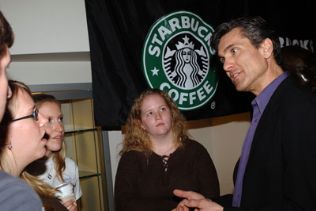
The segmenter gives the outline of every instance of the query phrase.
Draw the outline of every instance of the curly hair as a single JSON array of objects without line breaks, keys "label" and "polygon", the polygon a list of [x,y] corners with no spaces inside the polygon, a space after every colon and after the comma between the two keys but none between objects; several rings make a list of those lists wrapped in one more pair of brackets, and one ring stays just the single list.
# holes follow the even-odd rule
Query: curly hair
[{"label": "curly hair", "polygon": [[181,112],[168,94],[158,89],[150,89],[143,91],[137,99],[135,99],[134,103],[131,109],[126,123],[124,128],[125,132],[123,141],[123,145],[122,149],[120,153],[121,155],[125,152],[131,151],[132,150],[144,152],[151,152],[152,147],[150,139],[148,133],[142,129],[141,124],[141,107],[144,100],[147,96],[154,95],[158,95],[162,97],[166,103],[167,107],[170,109],[172,118],[171,123],[172,121],[172,132],[174,133],[175,141],[179,147],[182,145],[182,140],[188,138],[188,134],[187,130],[185,126],[185,119]]},{"label": "curly hair", "polygon": [[234,29],[239,28],[241,32],[244,37],[248,38],[254,47],[258,48],[263,41],[267,38],[271,39],[273,46],[273,53],[276,60],[278,64],[281,64],[281,60],[280,53],[281,51],[279,38],[277,33],[273,26],[269,24],[266,20],[259,16],[249,17],[241,17],[221,24],[216,28],[214,33],[211,38],[211,47],[216,51],[218,51],[218,46],[220,41],[222,37]]}]

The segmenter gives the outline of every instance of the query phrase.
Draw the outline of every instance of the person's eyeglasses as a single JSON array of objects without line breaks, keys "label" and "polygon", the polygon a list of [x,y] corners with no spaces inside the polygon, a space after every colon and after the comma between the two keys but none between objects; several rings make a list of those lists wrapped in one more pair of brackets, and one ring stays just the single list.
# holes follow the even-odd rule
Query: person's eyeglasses
[{"label": "person's eyeglasses", "polygon": [[29,115],[18,118],[11,120],[11,122],[13,122],[29,118],[33,118],[36,122],[38,119],[38,109],[34,109],[31,115]]}]

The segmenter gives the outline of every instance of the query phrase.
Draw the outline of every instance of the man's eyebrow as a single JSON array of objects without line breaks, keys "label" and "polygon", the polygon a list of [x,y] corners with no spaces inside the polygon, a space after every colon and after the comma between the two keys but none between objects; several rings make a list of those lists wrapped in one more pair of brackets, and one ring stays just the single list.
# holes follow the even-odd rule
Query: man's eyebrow
[{"label": "man's eyebrow", "polygon": [[231,44],[227,46],[223,51],[225,53],[226,52],[234,46],[234,44]]}]

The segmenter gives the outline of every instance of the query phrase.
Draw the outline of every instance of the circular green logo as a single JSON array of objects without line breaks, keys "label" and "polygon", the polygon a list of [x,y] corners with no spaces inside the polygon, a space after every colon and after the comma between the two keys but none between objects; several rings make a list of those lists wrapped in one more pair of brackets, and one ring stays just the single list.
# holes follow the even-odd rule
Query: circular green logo
[{"label": "circular green logo", "polygon": [[214,95],[216,91],[218,82],[217,76],[214,67],[212,70],[211,59],[215,53],[210,46],[210,39],[214,30],[198,16],[190,12],[184,11],[177,11],[161,18],[152,26],[147,36],[143,50],[143,68],[146,79],[151,88],[157,88],[166,92],[171,96],[181,110],[192,110],[200,107],[209,101]]}]

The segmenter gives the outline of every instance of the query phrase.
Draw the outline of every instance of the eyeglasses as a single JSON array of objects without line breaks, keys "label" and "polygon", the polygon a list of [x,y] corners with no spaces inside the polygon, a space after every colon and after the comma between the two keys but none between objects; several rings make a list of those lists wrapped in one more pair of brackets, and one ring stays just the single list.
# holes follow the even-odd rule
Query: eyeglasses
[{"label": "eyeglasses", "polygon": [[11,120],[11,122],[13,122],[29,118],[33,118],[36,122],[38,119],[38,109],[34,109],[31,115],[29,115],[18,118]]}]

